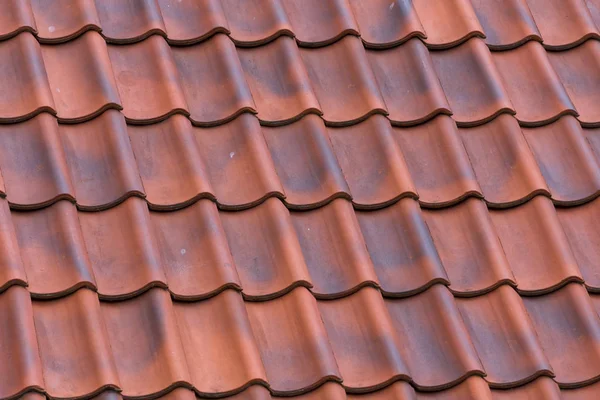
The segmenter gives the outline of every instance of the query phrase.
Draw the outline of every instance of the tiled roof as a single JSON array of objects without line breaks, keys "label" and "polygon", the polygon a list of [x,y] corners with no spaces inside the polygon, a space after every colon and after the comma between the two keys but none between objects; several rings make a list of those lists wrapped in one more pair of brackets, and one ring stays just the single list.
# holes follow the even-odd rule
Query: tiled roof
[{"label": "tiled roof", "polygon": [[600,0],[3,0],[0,9],[0,399],[173,399],[216,398],[262,400],[288,395],[298,400],[597,399],[600,393]]}]

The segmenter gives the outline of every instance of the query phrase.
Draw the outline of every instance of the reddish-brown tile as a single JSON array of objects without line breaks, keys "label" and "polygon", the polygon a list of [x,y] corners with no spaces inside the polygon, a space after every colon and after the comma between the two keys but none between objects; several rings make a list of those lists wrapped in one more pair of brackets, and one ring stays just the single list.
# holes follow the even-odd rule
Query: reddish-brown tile
[{"label": "reddish-brown tile", "polygon": [[[20,253],[19,245],[10,212],[8,202],[4,199],[0,199],[0,292],[1,292],[13,285],[18,285],[27,286],[27,279]],[[0,388],[3,388],[2,384],[0,384]]]},{"label": "reddish-brown tile", "polygon": [[353,36],[347,36],[334,44],[318,49],[310,49],[304,48],[300,50],[301,55],[306,67],[314,91],[321,106],[324,120],[331,125],[349,125],[362,120],[375,113],[387,114],[386,108],[360,39]]},{"label": "reddish-brown tile", "polygon": [[203,199],[184,209],[174,212],[165,213],[161,212],[151,212],[150,216],[155,230],[164,268],[169,284],[169,289],[175,298],[188,300],[208,297],[227,288],[241,289],[238,276],[222,225],[215,204],[209,200]]},{"label": "reddish-brown tile", "polygon": [[578,120],[585,126],[600,126],[600,112],[597,107],[600,102],[600,42],[595,40],[589,40],[583,44],[569,51],[555,52],[547,52],[548,56],[551,63],[561,80],[579,115]]},{"label": "reddish-brown tile", "polygon": [[284,197],[282,188],[258,121],[252,114],[244,113],[234,120],[221,126],[210,128],[195,128],[194,131],[201,157],[205,161],[216,199],[221,207],[227,209],[235,209],[246,208],[260,203],[270,196]]},{"label": "reddish-brown tile", "polygon": [[473,39],[462,45],[450,50],[435,52],[431,53],[433,64],[449,102],[454,118],[460,126],[472,126],[487,122],[503,112],[514,114],[514,108],[502,83],[501,76],[498,72],[488,49],[483,40],[479,39]]},{"label": "reddish-brown tile", "polygon": [[58,119],[62,122],[80,122],[93,118],[109,108],[121,109],[119,96],[112,72],[105,41],[97,32],[86,32],[83,36],[68,43],[57,45],[45,45],[41,47],[45,66],[56,107]]},{"label": "reddish-brown tile", "polygon": [[410,295],[423,290],[435,283],[449,284],[448,278],[438,255],[432,239],[422,216],[417,202],[412,199],[403,199],[395,204],[379,211],[361,211],[356,214],[363,236],[383,292],[388,296],[403,296]]},{"label": "reddish-brown tile", "polygon": [[546,52],[539,42],[531,41],[513,50],[493,53],[493,58],[502,79],[497,82],[503,82],[516,112],[516,117],[523,126],[534,126],[543,125],[553,121],[566,114],[578,115],[573,104],[549,60]]},{"label": "reddish-brown tile", "polygon": [[29,289],[33,297],[54,297],[69,293],[83,286],[95,289],[96,284],[78,221],[77,211],[74,205],[66,201],[60,201],[53,205],[37,211],[18,212],[12,211],[12,219],[24,267],[28,277]]},{"label": "reddish-brown tile", "polygon": [[292,124],[275,128],[263,128],[263,133],[274,163],[278,175],[283,185],[286,197],[285,202],[289,207],[301,209],[311,208],[325,204],[334,198],[341,197],[350,198],[349,190],[331,145],[327,131],[322,120],[314,115],[309,115]]},{"label": "reddish-brown tile", "polygon": [[354,12],[354,16],[359,27],[361,36],[365,47],[370,48],[380,48],[391,47],[401,43],[412,37],[418,37],[425,39],[426,35],[411,0],[361,0],[349,0],[350,4]]},{"label": "reddish-brown tile", "polygon": [[596,25],[596,27],[600,26],[600,0],[585,0],[588,10],[592,18]]},{"label": "reddish-brown tile", "polygon": [[582,203],[600,194],[600,167],[597,163],[577,120],[569,115],[554,123],[541,127],[522,130],[545,179],[549,186],[553,201],[558,204],[567,205]]},{"label": "reddish-brown tile", "polygon": [[471,376],[461,383],[451,388],[438,392],[418,392],[415,400],[492,400],[493,396],[487,383],[484,379],[478,376]]},{"label": "reddish-brown tile", "polygon": [[591,148],[594,155],[598,163],[600,163],[600,129],[596,128],[590,129],[581,129],[586,138],[588,144]]},{"label": "reddish-brown tile", "polygon": [[109,299],[119,299],[133,296],[153,286],[166,286],[166,281],[152,228],[146,203],[140,198],[134,197],[110,209],[100,212],[78,212],[84,239],[98,286],[99,296]]},{"label": "reddish-brown tile", "polygon": [[600,321],[597,314],[583,285],[575,284],[570,284],[565,287],[545,296],[527,297],[522,298],[526,308],[536,330],[538,339],[556,374],[555,381],[562,387],[576,387],[597,379],[600,374]]},{"label": "reddish-brown tile", "polygon": [[[335,382],[327,382],[320,387],[302,395],[295,396],[291,399],[296,400],[345,400],[347,399],[345,390],[339,383]],[[274,398],[276,400],[279,398]]]},{"label": "reddish-brown tile", "polygon": [[410,384],[404,381],[397,381],[387,387],[373,392],[362,394],[348,393],[347,399],[350,400],[417,400],[417,394]]},{"label": "reddish-brown tile", "polygon": [[596,382],[596,383],[581,388],[573,389],[565,389],[560,391],[563,400],[592,400],[597,399],[600,395],[600,383]]},{"label": "reddish-brown tile", "polygon": [[469,196],[481,197],[481,191],[461,140],[455,123],[452,118],[442,115],[425,124],[407,128],[394,128],[394,136],[403,153],[411,175],[416,185],[419,196],[420,202],[430,207],[440,207],[455,203]]},{"label": "reddish-brown tile", "polygon": [[12,123],[28,119],[42,112],[56,113],[51,91],[48,82],[40,47],[34,36],[27,32],[18,35],[12,39],[0,42],[0,85],[3,89],[0,95],[0,123]]},{"label": "reddish-brown tile", "polygon": [[231,33],[231,37],[237,46],[257,46],[268,42],[281,35],[294,36],[282,3],[277,0],[221,0],[222,7],[226,15]]},{"label": "reddish-brown tile", "polygon": [[262,383],[266,385],[267,380],[258,349],[256,345],[241,295],[233,290],[228,290],[208,300],[192,303],[176,302],[174,306],[177,325],[179,329],[192,384],[199,393],[210,395],[220,395],[238,392],[252,383]]},{"label": "reddish-brown tile", "polygon": [[359,35],[358,27],[348,0],[283,0],[283,5],[299,45],[309,47],[320,47],[331,43],[346,35]]},{"label": "reddish-brown tile", "polygon": [[446,48],[451,47],[463,42],[469,38],[477,36],[483,38],[485,37],[483,29],[480,24],[469,0],[446,0],[442,1],[434,0],[413,0],[414,7],[425,30],[427,37],[425,41],[430,48]]},{"label": "reddish-brown tile", "polygon": [[562,400],[561,392],[557,384],[549,377],[544,376],[524,385],[509,389],[496,389],[492,391],[492,396],[494,400],[533,400],[537,399],[556,400]]},{"label": "reddish-brown tile", "polygon": [[[130,45],[108,45],[108,51],[119,92],[124,115],[128,122],[145,124],[159,121],[175,113],[181,113],[188,115],[184,92],[180,84],[180,79],[176,63],[173,58],[171,49],[164,38],[155,35],[141,42]],[[122,4],[129,4],[124,0]],[[109,2],[100,2],[105,5]],[[146,4],[139,2],[135,4]],[[121,0],[116,0],[115,4]]]},{"label": "reddish-brown tile", "polygon": [[[111,348],[117,343],[109,343],[97,296],[93,291],[82,289],[66,297],[50,301],[33,301],[33,315],[45,385],[44,390],[53,398],[75,398],[98,393],[107,388],[117,389],[121,386]],[[117,357],[118,361],[131,360]],[[155,337],[152,335],[143,335],[147,338]],[[123,352],[115,354],[122,356]],[[138,325],[131,327],[138,329]]]},{"label": "reddish-brown tile", "polygon": [[256,113],[255,106],[249,89],[244,78],[244,73],[234,45],[226,35],[219,34],[201,44],[183,47],[173,47],[171,50],[181,78],[181,86],[189,107],[190,117],[193,122],[199,125],[216,125],[230,120],[245,111]]},{"label": "reddish-brown tile", "polygon": [[377,289],[367,287],[355,294],[335,301],[319,301],[318,305],[343,381],[344,387],[349,391],[369,391],[385,386],[395,379],[401,379],[410,380],[409,372],[398,351],[403,345],[398,338],[380,293]]},{"label": "reddish-brown tile", "polygon": [[[389,113],[389,118],[395,125],[410,125],[423,122],[438,114],[451,114],[450,107],[432,64],[432,60],[426,47],[419,39],[412,39],[406,43],[393,49],[384,51],[376,50],[366,51]],[[400,75],[403,79],[397,79]]]},{"label": "reddish-brown tile", "polygon": [[165,28],[157,0],[102,0],[96,2],[96,7],[102,28],[102,32],[108,42],[123,44],[140,41],[154,34],[165,35]]},{"label": "reddish-brown tile", "polygon": [[486,379],[492,387],[510,387],[519,385],[541,375],[553,376],[552,369],[537,338],[536,333],[518,294],[509,285],[502,285],[493,292],[480,296],[469,298],[457,298],[456,302],[469,333],[472,341],[483,364],[487,375]]},{"label": "reddish-brown tile", "polygon": [[[31,301],[28,291],[21,287],[12,287],[0,294],[0,343],[3,343],[0,347],[0,397],[5,398],[12,397],[29,389],[41,390],[45,387],[42,372],[37,339],[34,324]],[[26,396],[18,396],[19,399]]]},{"label": "reddish-brown tile", "polygon": [[181,340],[170,297],[167,291],[160,289],[153,289],[131,300],[116,302],[101,302],[101,310],[106,326],[107,335],[110,346],[109,352],[114,358],[124,396],[144,396],[166,392],[177,383],[190,382],[190,377],[186,361],[186,355]]},{"label": "reddish-brown tile", "polygon": [[220,212],[221,219],[242,285],[245,296],[251,299],[265,299],[275,297],[299,285],[311,287],[310,278],[298,240],[288,211],[278,199],[270,198],[262,204],[242,212]]},{"label": "reddish-brown tile", "polygon": [[556,50],[563,50],[575,46],[580,43],[591,37],[600,38],[600,35],[588,10],[584,0],[527,0],[529,7],[541,34],[543,39],[544,46],[549,49]]},{"label": "reddish-brown tile", "polygon": [[328,205],[309,212],[291,212],[292,220],[314,287],[312,291],[319,298],[334,298],[344,296],[366,285],[379,285],[377,277],[358,224],[354,211],[350,202],[344,199],[337,199]]},{"label": "reddish-brown tile", "polygon": [[250,322],[261,356],[272,392],[277,395],[288,395],[299,394],[319,386],[326,381],[341,381],[341,376],[314,298],[307,289],[300,287],[286,295],[274,300],[263,302],[247,302],[246,306]]},{"label": "reddish-brown tile", "polygon": [[[156,398],[162,400],[196,400],[197,398],[192,390],[185,387],[179,387],[174,389],[168,393]],[[114,400],[120,400],[119,398]]]},{"label": "reddish-brown tile", "polygon": [[281,125],[294,121],[309,113],[321,114],[320,106],[312,89],[297,46],[293,38],[284,36],[267,45],[256,48],[246,49],[241,48],[237,51],[249,86],[252,92],[252,96],[257,104],[258,117],[264,125]]},{"label": "reddish-brown tile", "polygon": [[[230,396],[225,399],[229,400],[271,400],[273,399],[268,389],[260,384],[253,384],[241,392],[235,395]],[[193,396],[189,399],[172,399],[175,400],[195,400],[199,398],[204,399],[214,398],[215,397],[201,396],[199,397]],[[294,397],[294,400],[303,400],[303,396]]]},{"label": "reddish-brown tile", "polygon": [[496,50],[504,50],[514,48],[530,40],[543,41],[527,4],[526,0],[470,0],[479,21],[483,26],[486,37],[486,42],[491,49]]},{"label": "reddish-brown tile", "polygon": [[469,337],[469,333],[462,321],[460,314],[454,302],[453,296],[444,285],[435,285],[425,292],[405,299],[385,299],[386,304],[399,339],[403,345],[399,349],[403,359],[406,363],[415,386],[429,390],[437,390],[452,386],[471,375],[484,375],[483,369]]},{"label": "reddish-brown tile", "polygon": [[538,194],[544,194],[551,196],[543,176],[515,118],[504,113],[489,123],[476,127],[459,129],[463,142],[486,201],[492,207],[505,207],[519,204]]},{"label": "reddish-brown tile", "polygon": [[600,259],[600,200],[595,200],[591,202],[577,207],[556,208],[558,217],[574,255],[583,278],[588,289],[596,292],[600,291],[600,267],[598,263]]},{"label": "reddish-brown tile", "polygon": [[130,143],[124,118],[117,110],[109,110],[96,118],[81,124],[61,124],[59,128],[74,187],[78,208],[85,210],[97,210],[107,208],[119,203],[129,196],[137,195],[141,197],[145,196],[142,184]]},{"label": "reddish-brown tile", "polygon": [[40,42],[45,43],[56,43],[65,42],[74,38],[89,30],[100,31],[101,28],[94,0],[55,0],[51,1],[37,0],[31,0],[31,6],[34,14]]},{"label": "reddish-brown tile", "polygon": [[215,199],[214,193],[209,180],[207,169],[197,148],[190,121],[182,115],[175,115],[162,122],[145,126],[127,126],[129,137],[150,208],[159,210],[181,208],[201,198]]},{"label": "reddish-brown tile", "polygon": [[424,216],[443,264],[448,275],[452,291],[457,293],[473,295],[485,292],[503,283],[515,284],[515,280],[487,210],[485,203],[476,199],[470,199],[458,205],[440,210],[423,210]]},{"label": "reddish-brown tile", "polygon": [[403,197],[417,197],[417,192],[402,153],[393,136],[393,132],[389,121],[382,115],[374,115],[365,121],[359,124],[346,127],[332,128],[328,130],[334,150],[350,190],[355,207],[361,209],[376,208],[390,204]]},{"label": "reddish-brown tile", "polygon": [[207,0],[203,1],[187,0],[158,0],[158,2],[168,37],[168,42],[177,45],[188,45],[202,41],[216,33],[229,33],[228,25],[219,0]]},{"label": "reddish-brown tile", "polygon": [[490,210],[490,215],[512,271],[516,279],[519,292],[527,294],[538,294],[551,291],[570,281],[583,281],[575,258],[568,244],[567,238],[560,224],[551,200],[543,196],[537,196],[530,201],[520,206],[504,210]]},{"label": "reddish-brown tile", "polygon": [[2,5],[2,11],[0,14],[0,40],[4,40],[23,32],[27,31],[34,34],[37,32],[31,4],[29,1],[13,0],[5,0]]}]

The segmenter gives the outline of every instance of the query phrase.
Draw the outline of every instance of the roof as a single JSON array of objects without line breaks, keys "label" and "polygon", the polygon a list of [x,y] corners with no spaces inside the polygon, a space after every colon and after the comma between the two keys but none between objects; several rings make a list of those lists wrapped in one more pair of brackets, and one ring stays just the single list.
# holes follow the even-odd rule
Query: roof
[{"label": "roof", "polygon": [[263,400],[285,395],[300,400],[553,399],[600,398],[600,107],[600,0],[234,0],[82,1],[4,0],[0,12],[0,398],[215,398]]}]

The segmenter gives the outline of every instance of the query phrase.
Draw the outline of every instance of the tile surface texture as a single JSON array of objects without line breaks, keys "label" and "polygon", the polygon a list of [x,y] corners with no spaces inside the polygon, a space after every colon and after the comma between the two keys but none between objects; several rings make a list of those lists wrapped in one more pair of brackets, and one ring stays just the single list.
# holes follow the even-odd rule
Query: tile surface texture
[{"label": "tile surface texture", "polygon": [[4,0],[0,2],[0,400],[88,399],[375,400],[417,400],[600,399],[600,0]]}]

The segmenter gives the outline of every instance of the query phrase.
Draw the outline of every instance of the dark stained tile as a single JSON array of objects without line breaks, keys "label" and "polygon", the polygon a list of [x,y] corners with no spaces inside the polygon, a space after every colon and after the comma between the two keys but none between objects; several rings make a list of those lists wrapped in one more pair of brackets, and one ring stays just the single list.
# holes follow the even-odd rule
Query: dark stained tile
[{"label": "dark stained tile", "polygon": [[321,106],[324,120],[331,125],[349,125],[360,121],[375,113],[387,114],[386,108],[360,39],[353,36],[347,36],[334,44],[322,48],[314,49],[302,48],[300,52],[308,73],[314,91]]},{"label": "dark stained tile", "polygon": [[423,215],[431,233],[436,248],[450,281],[450,288],[453,292],[468,295],[481,294],[503,283],[515,284],[515,280],[491,220],[484,202],[477,199],[469,199],[459,205],[439,210],[423,210]]},{"label": "dark stained tile", "polygon": [[205,298],[213,295],[226,288],[241,289],[238,276],[217,209],[214,203],[209,200],[203,199],[181,210],[167,213],[161,212],[150,212],[150,218],[155,231],[162,262],[169,284],[169,289],[175,298],[187,300]]},{"label": "dark stained tile", "polygon": [[274,163],[277,174],[283,185],[286,197],[285,201],[288,207],[301,209],[316,207],[325,204],[334,198],[341,197],[350,198],[350,192],[333,150],[326,127],[321,119],[314,115],[309,115],[289,125],[271,128],[263,127],[262,131]]},{"label": "dark stained tile", "polygon": [[423,290],[436,283],[450,284],[449,279],[443,267],[417,202],[412,199],[403,199],[395,204],[381,210],[373,211],[357,211],[356,215],[369,253],[383,292],[386,296],[404,296],[413,294]]},{"label": "dark stained tile", "polygon": [[19,0],[6,0],[2,5],[2,13],[0,13],[0,40],[4,40],[23,32],[27,32],[36,33],[36,25],[31,4],[30,2],[26,2]]},{"label": "dark stained tile", "polygon": [[234,45],[226,35],[218,34],[204,42],[193,46],[175,47],[171,49],[181,80],[181,87],[189,108],[191,121],[199,125],[215,125],[231,120],[244,111],[255,112],[255,106],[249,89],[244,78],[244,73]]},{"label": "dark stained tile", "polygon": [[581,386],[597,379],[600,374],[600,321],[597,314],[583,285],[575,284],[570,284],[548,295],[532,297],[521,297],[536,330],[538,339],[556,375],[555,380],[562,388]]},{"label": "dark stained tile", "polygon": [[190,378],[186,361],[186,354],[183,347],[171,300],[167,291],[160,289],[153,289],[135,298],[119,302],[102,302],[100,307],[106,327],[108,341],[110,346],[105,353],[113,356],[124,397],[145,396],[165,391],[176,383],[189,382]]},{"label": "dark stained tile", "polygon": [[516,117],[523,126],[535,126],[547,124],[566,114],[577,115],[573,104],[548,58],[547,53],[539,42],[531,41],[511,51],[494,52],[492,57],[501,76],[505,87],[516,112]]},{"label": "dark stained tile", "polygon": [[[430,390],[438,390],[453,386],[471,375],[484,375],[483,368],[469,337],[469,333],[462,321],[461,317],[450,291],[444,285],[435,285],[426,291],[405,299],[385,299],[396,333],[402,346],[399,350],[409,370],[415,387]],[[436,365],[435,369],[430,367]]]},{"label": "dark stained tile", "polygon": [[123,44],[136,42],[144,39],[153,34],[165,35],[165,28],[157,0],[101,0],[96,2],[96,8],[102,27],[102,32],[108,42]]},{"label": "dark stained tile", "polygon": [[561,80],[579,115],[578,120],[585,126],[600,126],[600,112],[597,106],[600,101],[600,42],[595,40],[590,40],[571,50],[560,52],[548,52],[548,57],[551,63]]},{"label": "dark stained tile", "polygon": [[394,136],[404,155],[410,173],[416,185],[420,202],[431,207],[441,207],[455,203],[469,196],[482,196],[481,192],[467,154],[460,138],[457,127],[452,118],[442,115],[424,124],[407,128],[394,128]]},{"label": "dark stained tile", "polygon": [[332,128],[328,129],[329,134],[334,151],[350,190],[355,207],[362,209],[376,208],[390,204],[403,197],[417,197],[417,191],[411,177],[403,155],[398,145],[394,139],[394,133],[389,122],[384,116],[374,115],[361,123],[346,127]]},{"label": "dark stained tile", "polygon": [[188,45],[202,41],[216,33],[229,33],[228,24],[219,0],[207,0],[203,1],[187,0],[158,0],[162,17],[167,34],[169,43],[177,45]]},{"label": "dark stained tile", "polygon": [[[45,385],[44,390],[53,398],[70,398],[81,397],[99,392],[105,388],[119,388],[121,383],[111,349],[116,343],[109,343],[105,324],[106,316],[103,320],[97,295],[90,290],[82,289],[69,296],[51,301],[33,301],[33,315]],[[125,359],[117,357],[120,362]],[[137,329],[137,325],[131,328]],[[145,337],[151,338],[150,334]]]},{"label": "dark stained tile", "polygon": [[382,48],[391,47],[401,43],[413,37],[426,38],[424,30],[411,0],[348,0],[354,12],[354,16],[360,30],[361,37],[366,48]]},{"label": "dark stained tile", "polygon": [[520,293],[529,294],[539,294],[549,292],[561,286],[570,281],[583,281],[575,258],[568,244],[567,238],[560,224],[551,200],[543,196],[537,196],[530,201],[520,206],[504,210],[490,210],[490,215],[512,271],[516,279],[518,289]]},{"label": "dark stained tile", "polygon": [[139,126],[129,125],[127,129],[143,185],[150,208],[159,210],[180,208],[189,204],[200,198],[216,199],[210,182],[207,168],[198,150],[190,120],[181,115],[174,115],[165,121],[155,124]]},{"label": "dark stained tile", "polygon": [[[27,286],[27,279],[23,262],[21,257],[20,250],[8,203],[5,199],[0,199],[0,293],[14,285]],[[0,388],[3,386],[0,383]]]},{"label": "dark stained tile", "polygon": [[101,27],[94,0],[57,0],[48,2],[43,0],[31,0],[31,4],[38,32],[38,37],[41,43],[58,43],[65,42],[74,38],[89,30],[100,31]]},{"label": "dark stained tile", "polygon": [[227,209],[238,209],[250,207],[260,203],[270,196],[284,197],[284,192],[278,177],[258,121],[255,117],[248,113],[244,113],[234,120],[218,127],[193,129],[202,160],[204,160],[215,195],[220,207]]},{"label": "dark stained tile", "polygon": [[40,46],[32,34],[22,33],[11,39],[0,42],[0,85],[3,89],[0,95],[0,123],[12,123],[28,119],[44,111],[55,115],[55,107],[43,62]]},{"label": "dark stained tile", "polygon": [[257,105],[258,117],[264,125],[277,125],[286,124],[298,119],[309,113],[321,114],[320,106],[314,93],[295,41],[291,37],[283,36],[269,44],[256,48],[244,49],[240,47],[237,51],[253,98]]},{"label": "dark stained tile", "polygon": [[260,354],[255,341],[241,295],[233,290],[227,290],[222,293],[205,301],[191,303],[179,302],[174,304],[176,322],[180,332],[183,350],[186,358],[192,384],[197,392],[213,395],[218,395],[234,393],[239,391],[250,383],[262,383],[266,385],[266,377]]},{"label": "dark stained tile", "polygon": [[329,44],[346,35],[359,35],[358,27],[348,0],[283,0],[283,5],[299,45],[309,47],[319,47]]},{"label": "dark stained tile", "polygon": [[550,191],[517,121],[513,116],[503,114],[490,122],[476,127],[459,129],[461,137],[479,184],[482,189],[485,200],[491,207],[505,207],[519,204],[538,194],[545,194],[550,196]]},{"label": "dark stained tile", "polygon": [[514,114],[514,108],[509,97],[510,92],[506,91],[502,83],[501,74],[497,70],[489,50],[484,41],[478,38],[470,40],[464,44],[449,50],[435,52],[431,53],[433,65],[449,103],[454,118],[459,126],[471,126],[478,125],[491,120],[496,116],[502,113],[509,113]]},{"label": "dark stained tile", "polygon": [[166,287],[166,280],[161,264],[160,256],[150,221],[149,213],[145,201],[133,196],[116,207],[100,212],[79,212],[78,214],[87,250],[97,282],[99,295],[104,298],[111,299],[120,299],[134,296],[154,286]]},{"label": "dark stained tile", "polygon": [[[161,36],[154,35],[139,43],[128,45],[108,45],[108,51],[121,100],[125,117],[128,122],[148,124],[162,120],[175,113],[188,114],[184,93],[180,84],[180,79],[176,64],[169,46]],[[122,3],[118,0],[111,2],[101,2],[106,5]],[[123,0],[122,4],[130,4]],[[140,1],[135,4],[145,4]]]},{"label": "dark stained tile", "polygon": [[0,397],[9,398],[23,392],[27,388],[34,388],[41,391],[45,386],[44,382],[34,322],[31,300],[28,291],[21,287],[12,287],[0,294],[0,341],[1,345],[0,350]]},{"label": "dark stained tile", "polygon": [[81,124],[60,124],[59,129],[74,188],[78,207],[84,210],[97,210],[107,208],[119,203],[129,196],[135,195],[145,197],[144,191],[130,143],[124,118],[122,114],[115,110],[108,110],[100,116]]},{"label": "dark stained tile", "polygon": [[98,32],[87,32],[80,37],[67,43],[59,45],[45,45],[41,46],[44,63],[56,107],[58,119],[62,122],[80,122],[91,119],[109,108],[121,109],[120,100],[105,42]]},{"label": "dark stained tile", "polygon": [[536,333],[518,294],[509,285],[502,285],[497,289],[485,295],[469,298],[457,298],[456,302],[475,348],[487,374],[486,379],[492,387],[510,387],[519,385],[541,375],[553,376],[552,369],[537,338]]},{"label": "dark stained tile", "polygon": [[529,7],[541,34],[543,41],[545,47],[552,50],[563,50],[575,46],[591,37],[600,38],[600,35],[588,10],[584,0],[527,0]]},{"label": "dark stained tile", "polygon": [[550,190],[554,202],[563,205],[572,205],[584,202],[600,194],[600,168],[578,122],[574,117],[567,116],[549,125],[536,128],[523,129],[524,134]]},{"label": "dark stained tile", "polygon": [[320,208],[306,212],[291,212],[292,221],[314,286],[312,290],[317,298],[334,298],[344,296],[366,285],[378,286],[378,280],[358,224],[354,211],[350,202],[344,199],[337,199],[329,204]]},{"label": "dark stained tile", "polygon": [[448,48],[461,43],[472,37],[485,37],[483,29],[478,21],[477,16],[469,0],[446,0],[442,1],[434,0],[413,0],[414,6],[427,35],[425,42],[431,48]]},{"label": "dark stained tile", "polygon": [[506,390],[498,389],[492,391],[493,397],[494,400],[530,400],[539,399],[556,400],[567,399],[568,397],[561,395],[563,394],[556,383],[549,377],[544,376],[524,385]]},{"label": "dark stained tile", "polygon": [[288,211],[279,199],[270,198],[260,205],[241,212],[219,212],[220,216],[242,285],[246,297],[252,299],[268,299],[287,292],[292,288],[299,285],[311,287],[310,278],[298,240]]},{"label": "dark stained tile", "polygon": [[263,302],[247,302],[246,307],[251,325],[261,356],[272,393],[287,395],[300,394],[327,381],[341,381],[341,376],[314,298],[306,288],[300,287],[286,295],[274,300]]},{"label": "dark stained tile", "polygon": [[23,265],[26,271],[29,285],[28,290],[35,297],[53,297],[65,295],[83,286],[95,289],[96,284],[78,220],[77,211],[74,205],[66,201],[60,201],[53,205],[37,211],[18,212],[12,211],[12,218]]},{"label": "dark stained tile", "polygon": [[404,345],[397,336],[395,330],[380,293],[377,289],[367,287],[354,294],[338,300],[330,301],[319,301],[318,306],[343,380],[343,384],[347,391],[369,391],[385,386],[394,379],[402,378],[409,381],[409,371],[398,351]]},{"label": "dark stained tile", "polygon": [[526,0],[470,0],[479,21],[483,27],[486,38],[486,43],[492,50],[504,50],[514,48],[530,40],[542,41],[541,37]]},{"label": "dark stained tile", "polygon": [[228,22],[232,40],[239,46],[256,46],[266,43],[281,35],[294,36],[284,8],[283,3],[278,0],[221,0],[221,4],[226,16]]},{"label": "dark stained tile", "polygon": [[[438,114],[451,114],[450,107],[435,71],[429,52],[420,39],[412,39],[404,44],[389,50],[373,50],[367,51],[367,55],[387,107],[389,117],[393,124],[400,125],[409,125],[421,123]],[[399,75],[403,79],[398,79]]]}]

